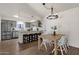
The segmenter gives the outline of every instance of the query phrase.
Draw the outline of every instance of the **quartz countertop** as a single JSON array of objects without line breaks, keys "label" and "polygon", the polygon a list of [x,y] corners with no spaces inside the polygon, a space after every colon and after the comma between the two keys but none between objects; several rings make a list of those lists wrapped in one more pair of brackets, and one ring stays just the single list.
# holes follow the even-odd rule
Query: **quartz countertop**
[{"label": "quartz countertop", "polygon": [[20,31],[21,34],[27,34],[38,33],[42,33],[39,31]]}]

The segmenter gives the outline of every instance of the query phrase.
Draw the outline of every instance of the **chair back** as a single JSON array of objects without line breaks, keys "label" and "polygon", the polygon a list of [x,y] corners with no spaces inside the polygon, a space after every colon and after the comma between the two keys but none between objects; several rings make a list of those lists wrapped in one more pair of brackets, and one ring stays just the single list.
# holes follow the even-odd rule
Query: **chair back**
[{"label": "chair back", "polygon": [[65,45],[67,42],[65,35],[64,34],[58,42],[58,45]]}]

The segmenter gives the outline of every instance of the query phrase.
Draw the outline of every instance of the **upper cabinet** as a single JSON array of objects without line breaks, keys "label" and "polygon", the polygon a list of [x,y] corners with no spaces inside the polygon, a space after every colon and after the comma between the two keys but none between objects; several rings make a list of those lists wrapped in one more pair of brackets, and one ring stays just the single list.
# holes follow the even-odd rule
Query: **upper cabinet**
[{"label": "upper cabinet", "polygon": [[38,20],[38,27],[42,27],[42,24],[40,20]]},{"label": "upper cabinet", "polygon": [[31,23],[29,22],[25,22],[25,27],[30,27],[30,25]]},{"label": "upper cabinet", "polygon": [[16,25],[16,21],[6,20],[1,20],[1,40],[5,40],[10,39],[17,37],[17,35],[14,36],[15,33],[16,35],[16,29],[15,31]]},{"label": "upper cabinet", "polygon": [[16,21],[6,20],[1,20],[1,31],[8,31],[15,30],[13,28],[17,27],[16,26]]}]

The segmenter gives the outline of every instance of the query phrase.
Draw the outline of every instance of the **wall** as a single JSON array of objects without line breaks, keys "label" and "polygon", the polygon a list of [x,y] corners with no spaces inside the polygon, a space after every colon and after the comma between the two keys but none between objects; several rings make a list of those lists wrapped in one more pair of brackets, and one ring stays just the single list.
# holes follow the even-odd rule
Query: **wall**
[{"label": "wall", "polygon": [[26,22],[26,19],[20,19],[15,17],[7,16],[2,16],[0,15],[1,16],[1,20],[4,20],[2,19],[7,20],[19,21]]},{"label": "wall", "polygon": [[68,35],[69,45],[71,46],[78,47],[79,49],[79,6],[78,8],[74,8],[63,12],[58,13],[59,17],[57,20],[52,20],[44,19],[43,22],[43,28],[46,29],[46,32],[52,32],[50,27],[56,25],[57,25],[58,30],[57,33],[61,33],[60,32],[64,33]]},{"label": "wall", "polygon": [[1,16],[0,18],[0,43],[1,41]]}]

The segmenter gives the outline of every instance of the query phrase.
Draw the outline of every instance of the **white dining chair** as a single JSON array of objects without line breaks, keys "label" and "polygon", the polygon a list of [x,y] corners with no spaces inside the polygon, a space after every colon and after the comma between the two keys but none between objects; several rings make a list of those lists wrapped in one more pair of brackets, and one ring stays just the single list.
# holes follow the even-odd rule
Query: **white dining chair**
[{"label": "white dining chair", "polygon": [[47,47],[52,47],[53,46],[53,42],[51,40],[42,38],[41,48],[43,46],[44,46],[46,51],[48,51],[49,48]]},{"label": "white dining chair", "polygon": [[64,50],[66,54],[67,52],[67,40],[65,35],[64,34],[58,42],[58,44],[57,44],[60,49],[62,56],[63,54]]},{"label": "white dining chair", "polygon": [[66,41],[66,44],[67,48],[70,48],[68,37],[68,36],[65,37]]}]

